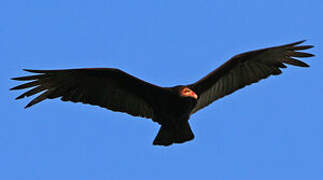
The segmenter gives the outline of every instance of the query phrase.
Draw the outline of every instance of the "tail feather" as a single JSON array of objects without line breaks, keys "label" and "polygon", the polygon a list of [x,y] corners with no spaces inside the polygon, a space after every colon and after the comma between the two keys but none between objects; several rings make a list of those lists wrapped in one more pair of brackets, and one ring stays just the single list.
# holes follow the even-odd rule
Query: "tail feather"
[{"label": "tail feather", "polygon": [[194,139],[194,135],[192,131],[188,122],[185,122],[177,126],[162,125],[153,143],[155,145],[161,145],[168,146],[174,143],[183,143],[190,140]]},{"label": "tail feather", "polygon": [[168,146],[172,144],[174,140],[174,135],[175,137],[173,129],[168,126],[164,125],[163,124],[160,128],[160,129],[158,133],[153,142],[153,145],[161,145]]},{"label": "tail feather", "polygon": [[187,141],[189,141],[193,139],[194,139],[194,135],[188,122],[183,123],[181,126],[179,126],[175,134],[174,141],[176,143],[183,143]]}]

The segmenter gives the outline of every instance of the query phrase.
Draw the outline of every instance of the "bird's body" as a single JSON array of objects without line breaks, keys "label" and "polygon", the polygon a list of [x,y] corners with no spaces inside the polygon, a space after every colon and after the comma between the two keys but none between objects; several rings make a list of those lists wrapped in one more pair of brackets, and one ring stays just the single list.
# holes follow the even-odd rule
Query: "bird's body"
[{"label": "bird's body", "polygon": [[167,88],[170,93],[162,97],[156,101],[157,106],[153,108],[155,113],[152,120],[157,122],[162,126],[157,136],[154,141],[154,145],[169,145],[173,143],[173,142],[178,143],[184,142],[190,140],[194,138],[193,132],[192,132],[188,123],[191,113],[197,102],[197,99],[190,97],[184,97],[177,93],[182,91],[180,90],[186,87],[184,86],[174,86],[176,87]]},{"label": "bird's body", "polygon": [[161,127],[153,143],[155,145],[169,145],[175,143],[181,143],[194,139],[193,133],[188,122],[191,115],[201,109],[218,99],[248,85],[259,81],[273,75],[278,75],[282,73],[281,68],[286,68],[285,64],[303,67],[309,67],[303,62],[292,57],[312,57],[312,54],[297,51],[311,48],[314,46],[296,46],[305,41],[300,41],[295,43],[248,52],[235,56],[218,68],[200,80],[192,84],[170,87],[160,87],[141,80],[118,69],[108,68],[96,68],[53,70],[25,70],[36,74],[36,75],[13,78],[14,80],[25,81],[32,81],[12,88],[11,90],[21,89],[35,87],[16,98],[18,99],[42,92],[42,94],[31,101],[26,108],[47,99],[61,98],[62,101],[81,102],[87,104],[96,105],[113,111],[124,112],[134,116],[139,116],[152,119],[155,122],[159,123]]}]

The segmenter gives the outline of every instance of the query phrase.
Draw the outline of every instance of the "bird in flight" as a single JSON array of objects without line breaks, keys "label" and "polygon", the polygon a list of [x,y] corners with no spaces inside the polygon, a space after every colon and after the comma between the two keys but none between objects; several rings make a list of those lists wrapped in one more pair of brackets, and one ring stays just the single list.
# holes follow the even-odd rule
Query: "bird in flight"
[{"label": "bird in flight", "polygon": [[85,104],[96,105],[114,111],[127,113],[133,116],[138,116],[151,119],[161,125],[161,126],[152,144],[166,146],[176,143],[183,143],[193,139],[194,135],[189,124],[189,120],[190,116],[218,99],[230,94],[239,89],[273,75],[278,75],[282,73],[282,69],[286,68],[285,64],[303,67],[309,67],[307,64],[294,58],[311,57],[315,55],[299,51],[314,47],[310,45],[299,45],[305,41],[301,41],[290,44],[251,51],[234,56],[225,63],[195,83],[170,87],[162,87],[146,82],[131,75],[121,70],[112,68],[94,68],[51,70],[36,70],[24,69],[24,70],[35,74],[27,76],[12,78],[15,81],[30,81],[12,88],[10,90],[16,90],[28,88],[32,89],[15,98],[18,99],[31,96],[36,94],[42,92],[39,96],[33,99],[25,108],[32,106],[46,99],[50,99],[59,98],[63,101],[80,102]]}]

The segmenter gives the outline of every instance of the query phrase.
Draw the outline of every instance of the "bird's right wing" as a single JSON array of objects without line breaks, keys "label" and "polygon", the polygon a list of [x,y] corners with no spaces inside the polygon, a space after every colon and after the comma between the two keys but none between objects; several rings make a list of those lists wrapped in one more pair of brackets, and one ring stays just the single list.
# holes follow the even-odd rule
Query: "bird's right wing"
[{"label": "bird's right wing", "polygon": [[187,86],[191,89],[199,96],[198,102],[192,112],[192,114],[216,100],[250,84],[255,83],[272,75],[278,75],[282,73],[281,68],[286,68],[285,64],[287,64],[302,67],[308,67],[307,64],[294,58],[295,57],[310,57],[314,55],[298,51],[314,47],[310,45],[302,46],[297,46],[305,41],[301,41],[290,44],[252,51],[237,55],[230,59],[224,64],[197,82]]},{"label": "bird's right wing", "polygon": [[10,89],[13,90],[35,87],[16,98],[18,99],[30,96],[45,91],[40,95],[31,101],[25,108],[29,107],[46,99],[51,99],[60,97],[62,101],[80,102],[87,104],[96,105],[113,111],[124,112],[134,116],[139,116],[149,118],[153,118],[153,110],[154,96],[163,93],[164,89],[141,80],[122,71],[117,69],[103,68],[96,68],[92,69],[77,69],[55,70],[24,70],[37,74],[35,75],[13,78],[13,80],[26,81],[32,81],[12,88]]}]

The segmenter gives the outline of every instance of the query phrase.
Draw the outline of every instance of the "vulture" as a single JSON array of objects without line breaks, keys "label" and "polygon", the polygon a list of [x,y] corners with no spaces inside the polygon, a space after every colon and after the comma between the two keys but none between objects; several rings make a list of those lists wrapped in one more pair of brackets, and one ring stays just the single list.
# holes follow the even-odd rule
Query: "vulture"
[{"label": "vulture", "polygon": [[314,47],[311,45],[299,45],[305,41],[300,41],[294,43],[251,51],[234,56],[222,65],[198,81],[187,85],[179,85],[172,87],[162,87],[144,81],[121,70],[113,68],[92,68],[49,70],[37,70],[25,69],[23,70],[34,74],[27,76],[12,78],[12,80],[23,81],[29,81],[25,83],[14,87],[9,90],[18,90],[28,88],[33,88],[15,98],[18,99],[31,96],[41,92],[39,96],[33,99],[25,108],[30,107],[46,99],[60,98],[62,101],[79,102],[86,104],[95,105],[114,111],[126,113],[135,116],[152,119],[153,122],[157,122],[161,126],[153,142],[154,145],[161,145],[166,146],[176,143],[183,143],[193,139],[194,135],[189,124],[189,120],[190,116],[218,99],[230,94],[239,89],[273,75],[278,75],[282,73],[282,69],[287,68],[286,64],[302,67],[309,67],[309,65],[295,58],[311,57],[315,55],[299,51],[304,50]]}]

